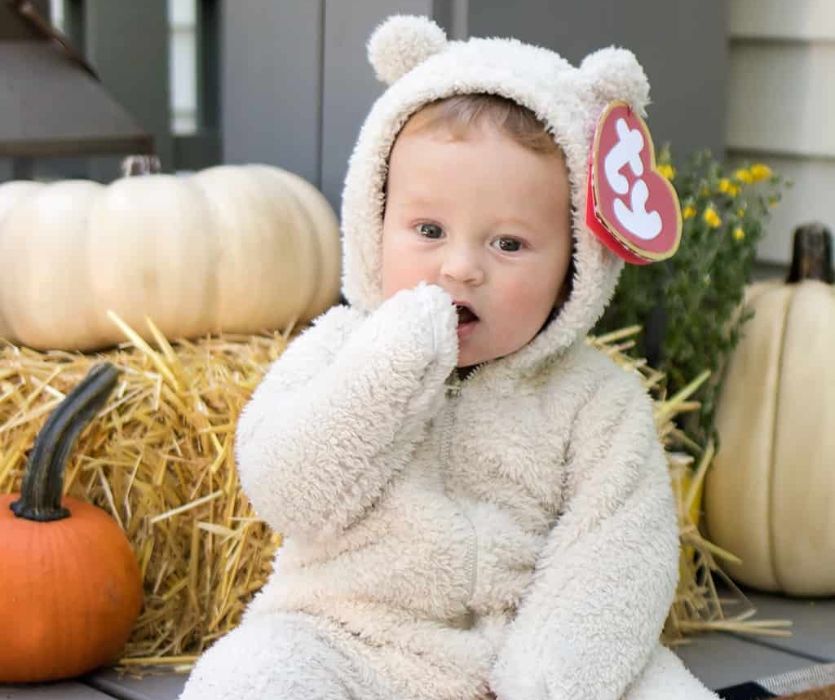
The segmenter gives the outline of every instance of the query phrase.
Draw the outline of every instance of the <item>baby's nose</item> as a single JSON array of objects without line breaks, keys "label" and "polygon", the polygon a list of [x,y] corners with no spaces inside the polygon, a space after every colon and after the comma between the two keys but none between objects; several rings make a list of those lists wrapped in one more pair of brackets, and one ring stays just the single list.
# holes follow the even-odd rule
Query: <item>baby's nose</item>
[{"label": "baby's nose", "polygon": [[464,284],[479,284],[483,282],[485,277],[483,267],[481,263],[473,253],[465,251],[455,251],[446,255],[442,263],[441,272],[442,277]]}]

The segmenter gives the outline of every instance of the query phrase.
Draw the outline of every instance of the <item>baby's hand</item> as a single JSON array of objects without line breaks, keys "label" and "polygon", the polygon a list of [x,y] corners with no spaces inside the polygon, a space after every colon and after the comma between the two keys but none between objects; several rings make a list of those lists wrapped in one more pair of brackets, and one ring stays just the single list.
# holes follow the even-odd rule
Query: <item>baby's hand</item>
[{"label": "baby's hand", "polygon": [[421,282],[414,288],[401,290],[382,303],[376,312],[387,316],[391,323],[394,332],[396,325],[413,330],[416,326],[422,329],[435,348],[440,350],[445,346],[452,344],[457,347],[457,313],[451,296],[439,286]]},{"label": "baby's hand", "polygon": [[436,363],[448,368],[447,374],[457,363],[458,347],[457,329],[458,317],[452,298],[441,287],[420,282],[415,288],[401,290],[383,302],[369,317],[360,332],[368,346],[389,355],[395,366],[407,365],[411,367]]}]

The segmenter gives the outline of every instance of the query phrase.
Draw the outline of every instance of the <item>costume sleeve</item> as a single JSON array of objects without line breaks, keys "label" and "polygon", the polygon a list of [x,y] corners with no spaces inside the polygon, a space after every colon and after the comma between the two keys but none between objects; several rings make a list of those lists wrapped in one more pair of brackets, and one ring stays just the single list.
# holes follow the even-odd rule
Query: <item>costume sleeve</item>
[{"label": "costume sleeve", "polygon": [[575,420],[567,466],[567,496],[562,515],[552,529],[491,674],[491,686],[500,700],[618,700],[644,667],[658,639],[673,599],[678,575],[678,532],[676,514],[665,456],[655,428],[652,403],[636,376],[623,373],[603,384]]},{"label": "costume sleeve", "polygon": [[275,362],[240,415],[236,436],[236,459],[241,482],[257,513],[275,530],[285,535],[326,536],[347,527],[373,505],[392,476],[405,465],[438,400],[442,400],[444,380],[455,366],[457,358],[457,317],[451,298],[438,287],[423,285],[396,293],[368,317],[346,307],[333,308],[291,344]]}]

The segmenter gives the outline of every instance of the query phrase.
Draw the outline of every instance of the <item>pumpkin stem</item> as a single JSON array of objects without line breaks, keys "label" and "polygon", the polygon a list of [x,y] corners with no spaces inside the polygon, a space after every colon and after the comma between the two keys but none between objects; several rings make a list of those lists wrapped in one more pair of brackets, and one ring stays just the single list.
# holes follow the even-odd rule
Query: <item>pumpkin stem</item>
[{"label": "pumpkin stem", "polygon": [[797,227],[794,232],[793,255],[790,271],[785,282],[790,284],[809,279],[819,280],[830,284],[834,282],[832,263],[832,236],[827,227],[820,223],[814,222]]},{"label": "pumpkin stem", "polygon": [[121,169],[123,177],[127,177],[152,174],[161,173],[161,164],[159,158],[155,155],[150,155],[130,155],[123,159],[121,165]]},{"label": "pumpkin stem", "polygon": [[105,362],[94,366],[87,375],[65,398],[53,411],[36,437],[34,447],[29,458],[23,480],[20,499],[9,505],[15,516],[42,522],[62,519],[70,516],[69,510],[61,505],[64,471],[67,459],[79,434],[94,417],[116,384],[119,370],[110,363]]}]

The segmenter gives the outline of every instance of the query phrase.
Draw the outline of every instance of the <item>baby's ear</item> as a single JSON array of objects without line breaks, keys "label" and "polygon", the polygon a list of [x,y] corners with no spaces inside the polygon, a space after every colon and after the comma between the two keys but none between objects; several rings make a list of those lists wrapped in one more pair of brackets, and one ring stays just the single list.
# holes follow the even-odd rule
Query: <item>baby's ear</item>
[{"label": "baby's ear", "polygon": [[368,57],[378,79],[389,85],[431,56],[443,50],[447,42],[446,34],[435,22],[423,16],[395,15],[388,18],[373,31],[367,45]]},{"label": "baby's ear", "polygon": [[626,49],[611,46],[599,50],[585,57],[580,66],[580,70],[597,98],[603,105],[615,100],[623,100],[629,103],[641,116],[645,116],[645,108],[649,101],[649,82],[643,69],[632,52]]}]

